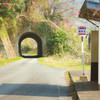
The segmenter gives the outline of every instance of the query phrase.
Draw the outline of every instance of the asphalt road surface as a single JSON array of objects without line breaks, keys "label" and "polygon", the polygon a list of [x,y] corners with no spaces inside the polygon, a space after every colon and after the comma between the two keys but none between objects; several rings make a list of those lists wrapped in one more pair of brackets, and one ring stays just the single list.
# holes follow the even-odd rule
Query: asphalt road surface
[{"label": "asphalt road surface", "polygon": [[37,59],[24,59],[17,61],[17,62],[6,65],[7,66],[0,67],[0,100],[72,100],[70,87],[67,86],[64,77],[64,72],[66,71],[65,69],[61,69],[52,67],[48,67],[37,63]]}]

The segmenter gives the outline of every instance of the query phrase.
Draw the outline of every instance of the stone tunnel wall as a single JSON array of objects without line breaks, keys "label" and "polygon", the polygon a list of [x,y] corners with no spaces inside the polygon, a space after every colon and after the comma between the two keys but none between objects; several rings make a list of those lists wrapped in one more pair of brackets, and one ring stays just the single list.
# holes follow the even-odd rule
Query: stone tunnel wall
[{"label": "stone tunnel wall", "polygon": [[19,40],[21,37],[23,35],[28,33],[35,34],[40,37],[40,38],[42,42],[42,56],[45,56],[45,52],[46,44],[46,39],[45,38],[41,38],[41,36],[35,32],[31,30],[31,31],[27,29],[22,30],[24,31],[19,31],[16,35],[12,37],[11,41],[15,50],[15,51],[17,54],[17,56],[21,56],[19,54]]},{"label": "stone tunnel wall", "polygon": [[[18,43],[20,38],[23,34],[27,34],[28,32],[32,34],[35,34],[41,38],[42,44],[42,56],[46,56],[47,54],[47,49],[46,45],[47,47],[46,43],[46,39],[47,39],[46,35],[41,35],[41,34],[38,29],[39,24],[43,22],[37,22],[33,23],[32,21],[31,25],[29,24],[24,25],[18,28],[17,32],[13,35],[11,36],[10,37],[12,44],[17,55],[18,56],[20,56],[19,53],[18,49],[19,51],[18,46],[19,48]],[[50,22],[46,21],[46,25],[47,23],[51,28],[52,26],[52,32],[51,30],[52,34],[54,30],[59,29],[59,27],[58,27],[54,24],[53,24]],[[49,32],[48,34],[50,34]]]}]

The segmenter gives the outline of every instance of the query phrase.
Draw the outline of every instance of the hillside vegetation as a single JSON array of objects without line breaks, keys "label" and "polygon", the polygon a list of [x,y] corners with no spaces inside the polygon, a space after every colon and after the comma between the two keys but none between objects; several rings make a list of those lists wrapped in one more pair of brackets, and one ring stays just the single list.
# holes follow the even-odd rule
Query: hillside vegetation
[{"label": "hillside vegetation", "polygon": [[[61,57],[63,56],[69,58],[70,56],[74,59],[80,59],[77,61],[80,61],[81,57],[81,36],[80,38],[77,34],[77,27],[75,27],[74,23],[78,16],[80,12],[75,9],[72,5],[72,3],[76,0],[61,0],[63,1],[57,0],[6,0],[6,3],[4,0],[0,0],[0,59],[11,58],[16,58],[17,56],[17,55],[13,47],[13,44],[11,43],[10,36],[16,34],[19,28],[22,28],[24,24],[29,24],[30,22],[37,23],[39,23],[35,26],[38,27],[38,31],[39,31],[41,35],[46,36],[47,34],[47,48],[48,46],[47,56],[56,55],[54,56]],[[87,60],[84,62],[89,63],[90,61],[90,52],[88,42],[88,37],[89,35],[85,36],[87,37],[84,37],[84,44],[85,56]],[[50,25],[47,24],[48,21]],[[48,36],[47,33],[50,33]],[[23,18],[24,20],[24,21],[22,20]],[[55,29],[53,28],[56,27]]]}]

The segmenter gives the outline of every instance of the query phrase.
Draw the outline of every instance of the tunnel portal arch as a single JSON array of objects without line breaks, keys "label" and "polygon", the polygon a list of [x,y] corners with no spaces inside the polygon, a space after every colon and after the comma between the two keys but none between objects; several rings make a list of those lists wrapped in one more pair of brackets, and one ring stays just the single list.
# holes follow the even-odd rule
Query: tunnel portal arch
[{"label": "tunnel portal arch", "polygon": [[[24,34],[19,38],[18,45],[18,49],[19,55],[25,58],[29,58],[42,57],[43,53],[42,55],[42,42],[41,38],[37,35],[33,33],[29,32],[28,32]],[[37,56],[23,56],[21,50],[21,42],[25,39],[27,38],[31,38],[34,39],[37,43],[37,50],[38,52]]]}]

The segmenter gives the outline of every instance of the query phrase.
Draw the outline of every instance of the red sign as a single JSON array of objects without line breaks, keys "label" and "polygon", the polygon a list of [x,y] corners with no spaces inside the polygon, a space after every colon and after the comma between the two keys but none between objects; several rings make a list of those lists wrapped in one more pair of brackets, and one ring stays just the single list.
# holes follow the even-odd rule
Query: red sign
[{"label": "red sign", "polygon": [[86,35],[86,27],[85,26],[82,26],[78,27],[78,35]]}]

